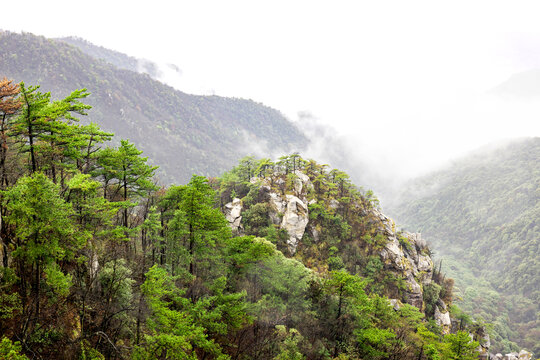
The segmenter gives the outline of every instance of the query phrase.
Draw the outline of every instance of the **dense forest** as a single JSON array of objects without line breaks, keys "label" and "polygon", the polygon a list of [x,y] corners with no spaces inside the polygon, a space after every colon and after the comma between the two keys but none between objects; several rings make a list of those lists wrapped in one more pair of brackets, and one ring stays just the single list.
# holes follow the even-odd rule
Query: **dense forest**
[{"label": "dense forest", "polygon": [[408,226],[417,229],[429,238],[443,260],[443,267],[448,274],[456,279],[459,296],[463,298],[461,306],[476,317],[492,324],[492,339],[499,351],[508,351],[522,345],[540,354],[540,276],[539,247],[540,231],[538,220],[540,216],[540,138],[520,139],[498,147],[485,149],[457,162],[450,168],[417,180],[408,187],[404,195],[402,204],[396,207],[395,217]]},{"label": "dense forest", "polygon": [[130,58],[80,41],[75,41],[83,50],[59,40],[48,39],[27,33],[19,34],[0,31],[0,74],[17,82],[24,81],[30,84],[40,84],[42,91],[51,92],[54,100],[68,96],[74,88],[87,88],[92,90],[92,95],[86,102],[93,107],[92,120],[106,131],[115,133],[119,137],[129,139],[148,156],[150,162],[160,166],[157,173],[162,184],[187,183],[193,173],[208,176],[217,176],[232,167],[240,158],[255,151],[262,152],[261,156],[270,152],[283,153],[302,150],[308,143],[307,138],[278,111],[250,100],[212,96],[201,96],[186,94],[151,78],[146,74],[141,74],[118,67],[125,63],[127,68]]},{"label": "dense forest", "polygon": [[1,213],[0,322],[0,357],[10,359],[309,359],[476,359],[486,346],[486,328],[452,305],[453,281],[434,268],[429,249],[418,235],[397,230],[394,223],[382,214],[372,193],[355,187],[345,173],[292,153],[277,160],[246,158],[218,179],[194,175],[186,185],[158,187],[153,177],[157,170],[133,143],[120,139],[115,147],[106,146],[113,135],[100,129],[95,123],[78,121],[92,111],[86,102],[88,91],[78,89],[57,100],[37,87],[4,79],[0,85],[0,209]]}]

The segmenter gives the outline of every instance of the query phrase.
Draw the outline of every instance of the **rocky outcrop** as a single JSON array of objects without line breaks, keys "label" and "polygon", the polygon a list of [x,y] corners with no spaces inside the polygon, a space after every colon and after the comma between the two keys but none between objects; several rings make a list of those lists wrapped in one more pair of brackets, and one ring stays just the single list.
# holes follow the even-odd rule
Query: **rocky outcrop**
[{"label": "rocky outcrop", "polygon": [[[371,234],[377,237],[375,247],[364,249],[369,256],[375,255],[373,251],[377,251],[383,263],[385,272],[395,276],[396,289],[389,291],[398,299],[389,299],[390,304],[397,312],[405,303],[416,307],[423,312],[427,313],[424,297],[426,291],[425,299],[429,302],[428,311],[444,334],[457,331],[454,325],[456,320],[452,319],[446,303],[441,299],[433,299],[433,292],[437,287],[432,284],[434,275],[434,265],[426,242],[419,233],[410,233],[397,230],[394,221],[383,214],[377,207],[365,206],[359,202],[348,208],[331,194],[320,194],[313,196],[315,188],[307,175],[299,171],[284,173],[278,171],[264,178],[253,178],[249,181],[259,189],[255,200],[260,203],[264,202],[264,208],[270,218],[272,223],[288,233],[287,245],[290,255],[294,255],[307,232],[311,245],[320,242],[322,238],[328,236],[318,214],[314,217],[314,221],[310,224],[308,205],[320,203],[329,214],[342,216],[349,210],[355,211],[370,227]],[[489,353],[490,341],[488,334],[475,333],[472,337],[480,343],[478,350],[479,358],[484,359],[531,360],[532,354],[525,352],[497,356]],[[224,207],[225,216],[234,232],[243,233],[242,220],[243,203],[236,198]],[[321,206],[314,206],[314,213],[318,212]],[[428,286],[432,291],[428,292]]]},{"label": "rocky outcrop", "polygon": [[294,254],[298,245],[302,238],[309,220],[307,204],[296,196],[288,194],[283,196],[275,192],[272,192],[268,186],[265,190],[266,190],[270,199],[270,204],[272,211],[269,213],[273,223],[280,226],[281,229],[286,229],[289,235],[287,243],[290,253]]},{"label": "rocky outcrop", "polygon": [[242,208],[242,201],[236,197],[232,202],[226,204],[224,208],[224,214],[233,232],[238,233],[242,232],[242,227],[241,222],[242,218],[241,214]]},{"label": "rocky outcrop", "polygon": [[505,355],[498,353],[496,355],[490,354],[489,360],[531,360],[533,355],[533,354],[525,350],[521,350],[519,353],[513,352],[514,353],[509,353]]},{"label": "rocky outcrop", "polygon": [[528,360],[532,359],[533,355],[533,354],[525,350],[521,350],[518,355],[518,359],[521,360]]},{"label": "rocky outcrop", "polygon": [[[406,288],[404,291],[405,301],[421,310],[424,310],[423,289],[423,285],[431,284],[433,272],[433,262],[429,256],[425,253],[427,246],[418,233],[398,233],[394,222],[378,210],[374,208],[373,213],[380,223],[379,230],[386,236],[387,240],[385,247],[381,250],[380,254],[386,268],[404,279],[406,283]],[[435,310],[439,317],[438,321],[449,331],[450,318],[445,306],[443,310],[439,307]]]},{"label": "rocky outcrop", "polygon": [[[439,305],[436,305],[435,308],[434,318],[438,326],[440,326],[442,330],[443,334],[447,334],[450,332],[451,326],[451,321],[450,314],[446,309],[446,307],[439,307]],[[439,299],[441,302],[443,301]]]},{"label": "rocky outcrop", "polygon": [[298,245],[302,238],[309,220],[308,215],[308,209],[306,204],[296,196],[290,195],[286,195],[286,208],[281,225],[281,228],[286,229],[289,235],[289,239],[287,242],[290,253],[294,254]]},{"label": "rocky outcrop", "polygon": [[[308,176],[299,171],[295,172],[296,177],[293,182],[294,194],[283,194],[272,189],[269,179],[261,179],[255,178],[251,179],[251,183],[255,184],[259,182],[261,191],[267,199],[270,206],[269,216],[273,224],[279,225],[280,229],[285,229],[289,235],[287,242],[288,248],[291,255],[295,253],[298,245],[304,235],[309,220],[307,200],[305,194],[307,190],[313,187]],[[225,215],[233,231],[240,233],[243,229],[241,222],[242,203],[240,199],[235,199],[230,203],[226,204],[224,210]],[[285,180],[279,178],[274,182],[278,187],[285,185]]]}]

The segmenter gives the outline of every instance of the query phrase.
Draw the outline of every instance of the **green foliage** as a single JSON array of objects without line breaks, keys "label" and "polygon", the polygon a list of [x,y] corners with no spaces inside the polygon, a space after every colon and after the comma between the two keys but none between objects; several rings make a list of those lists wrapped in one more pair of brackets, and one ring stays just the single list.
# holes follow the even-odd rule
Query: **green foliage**
[{"label": "green foliage", "polygon": [[80,360],[105,360],[105,357],[98,351],[90,346],[89,346],[88,342],[82,340],[81,345],[81,353]]},{"label": "green foliage", "polygon": [[[10,78],[23,79],[30,84],[40,83],[44,89],[58,96],[69,93],[75,84],[82,84],[92,91],[93,109],[91,113],[92,120],[121,138],[129,139],[148,156],[154,164],[160,164],[160,178],[166,184],[186,184],[193,174],[216,176],[229,169],[243,156],[250,143],[261,141],[267,143],[268,148],[287,152],[292,146],[303,148],[308,141],[298,128],[289,121],[278,111],[251,100],[213,96],[194,96],[183,93],[135,71],[121,70],[93,56],[103,57],[103,53],[91,45],[82,48],[83,52],[61,41],[47,39],[27,33],[23,34],[3,32],[0,37],[2,73]],[[89,46],[92,50],[89,56],[84,53]],[[183,165],[177,165],[180,158]]]},{"label": "green foliage", "polygon": [[74,252],[85,244],[86,238],[78,233],[69,219],[73,212],[70,205],[59,196],[59,187],[41,173],[35,173],[34,175],[21,178],[14,187],[4,192],[4,204],[10,213],[5,220],[16,227],[16,235],[22,243],[12,255],[22,258],[29,263],[42,259],[46,262],[73,258]]},{"label": "green foliage", "polygon": [[64,274],[61,270],[58,264],[54,263],[48,263],[44,269],[44,273],[47,285],[50,287],[51,294],[50,298],[60,298],[65,297],[69,294],[70,288],[72,285],[72,275],[68,274]]},{"label": "green foliage", "polygon": [[468,333],[464,331],[459,331],[455,334],[449,334],[445,336],[444,340],[449,346],[449,352],[446,358],[450,360],[475,360],[478,358],[478,354],[476,350],[480,344],[476,341],[472,341]]},{"label": "green foliage", "polygon": [[[468,343],[458,336],[441,339],[440,330],[417,309],[405,304],[395,311],[385,296],[404,290],[403,278],[387,271],[379,253],[386,242],[385,225],[373,209],[377,204],[370,193],[361,194],[344,172],[303,159],[296,152],[273,161],[248,157],[220,180],[194,175],[187,184],[157,190],[152,176],[156,170],[133,144],[123,140],[115,147],[99,147],[111,137],[94,125],[78,126],[74,114],[85,114],[88,107],[80,101],[87,96],[86,90],[76,90],[62,100],[51,101],[51,96],[23,86],[21,96],[26,97],[15,127],[6,130],[30,155],[6,148],[10,161],[30,165],[30,176],[22,168],[2,179],[2,204],[0,296],[0,330],[12,338],[22,340],[21,346],[4,338],[0,350],[15,356],[22,351],[35,358],[234,359],[260,358],[265,359],[439,359],[468,355]],[[286,248],[287,230],[275,225],[283,215],[276,212],[269,190],[282,196],[295,194],[309,203],[310,228],[292,259],[278,250]],[[245,236],[234,236],[219,207],[236,196],[241,197]],[[452,289],[442,275],[441,285],[426,285],[426,303],[433,305],[440,296],[451,296]],[[480,336],[476,323],[463,320],[464,328]],[[205,141],[206,135],[188,130],[196,142]],[[400,238],[402,246],[410,248],[407,237]],[[162,123],[153,127],[172,130]]]},{"label": "green foliage", "polygon": [[276,325],[276,334],[279,339],[280,337],[279,348],[279,354],[272,359],[277,360],[304,360],[305,356],[301,353],[298,347],[299,342],[303,341],[303,338],[299,332],[295,329],[288,329],[283,325]]},{"label": "green foliage", "polygon": [[145,295],[152,314],[148,320],[148,326],[152,333],[145,336],[145,344],[136,348],[134,359],[150,359],[162,357],[172,359],[197,359],[196,350],[199,349],[220,359],[228,358],[214,341],[208,338],[208,331],[224,332],[219,322],[223,313],[218,302],[217,306],[211,311],[207,308],[212,302],[211,298],[194,303],[182,296],[184,292],[174,284],[174,279],[168,275],[164,269],[154,266],[146,273],[146,281],[141,285],[141,289]]},{"label": "green foliage", "polygon": [[134,281],[131,277],[133,272],[127,267],[127,262],[123,259],[108,261],[100,272],[99,280],[102,290],[106,295],[106,297],[111,306],[114,304],[120,308],[128,307],[133,297],[132,288]]},{"label": "green foliage", "polygon": [[305,314],[309,310],[310,304],[307,294],[309,283],[313,275],[303,264],[296,260],[287,258],[280,252],[276,252],[273,256],[266,259],[259,266],[255,267],[249,272],[250,276],[257,278],[259,283],[261,297],[258,301],[255,307],[255,315],[262,321],[273,322],[277,319],[282,319],[286,324],[293,323],[297,323]]},{"label": "green foliage", "polygon": [[2,337],[0,344],[0,358],[6,360],[28,360],[29,358],[22,354],[20,354],[21,346],[19,342],[12,342],[8,337]]},{"label": "green foliage", "polygon": [[441,290],[441,286],[433,282],[430,283],[423,286],[423,297],[426,308],[426,312],[429,316],[433,316],[435,309],[436,304],[439,299]]},{"label": "green foliage", "polygon": [[[539,177],[538,159],[540,155],[540,138],[532,138],[516,141],[493,150],[479,152],[457,162],[451,167],[417,180],[405,190],[401,204],[393,209],[398,218],[410,228],[420,229],[425,237],[431,240],[434,248],[445,261],[444,272],[456,280],[455,289],[463,300],[459,305],[465,310],[495,324],[492,335],[493,352],[509,352],[517,349],[516,342],[522,347],[540,350],[540,343],[528,335],[540,332],[540,319],[534,314],[539,312],[540,294],[537,290],[540,286],[539,279],[538,242],[540,230],[536,223],[540,215],[540,205],[538,201]],[[494,259],[506,259],[502,264]],[[446,296],[445,289],[441,295]]]},{"label": "green foliage", "polygon": [[268,228],[271,224],[269,213],[270,209],[268,203],[257,203],[249,208],[249,209],[242,213],[242,222],[244,229],[247,234],[258,236],[264,236]]},{"label": "green foliage", "polygon": [[15,291],[14,287],[19,279],[16,277],[14,269],[8,268],[0,267],[0,318],[5,320],[10,319],[22,311],[21,296]]},{"label": "green foliage", "polygon": [[225,252],[228,262],[230,262],[230,272],[232,273],[231,277],[233,277],[249,270],[251,266],[275,254],[275,246],[264,239],[251,236],[244,236],[242,237],[232,237],[227,243]]}]

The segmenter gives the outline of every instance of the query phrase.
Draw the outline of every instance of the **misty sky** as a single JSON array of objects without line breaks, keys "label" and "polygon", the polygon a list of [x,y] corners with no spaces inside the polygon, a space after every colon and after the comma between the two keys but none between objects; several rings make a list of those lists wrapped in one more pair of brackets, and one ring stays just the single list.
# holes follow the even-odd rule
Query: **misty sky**
[{"label": "misty sky", "polygon": [[[540,67],[540,5],[534,1],[458,1],[446,2],[424,1],[185,1],[31,1],[3,3],[0,28],[13,31],[25,31],[49,37],[78,36],[97,44],[138,57],[178,65],[183,75],[166,79],[169,83],[186,92],[249,98],[281,110],[290,120],[297,121],[299,111],[309,112],[322,123],[333,126],[352,158],[394,171],[396,175],[410,176],[443,163],[448,159],[492,141],[507,137],[540,135],[540,102],[537,97],[503,98],[488,91],[518,72]],[[321,147],[312,151],[315,155],[324,153],[324,143],[318,143]]]}]

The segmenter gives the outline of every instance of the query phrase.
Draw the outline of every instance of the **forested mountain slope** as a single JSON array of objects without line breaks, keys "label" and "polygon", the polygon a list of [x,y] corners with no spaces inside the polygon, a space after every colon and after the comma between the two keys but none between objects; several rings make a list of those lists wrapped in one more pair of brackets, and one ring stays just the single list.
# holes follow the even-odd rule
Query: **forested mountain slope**
[{"label": "forested mountain slope", "polygon": [[118,68],[133,71],[133,72],[146,73],[156,80],[158,76],[158,71],[157,64],[130,56],[119,52],[95,45],[79,37],[62,37],[64,38],[53,39],[67,43],[74,46],[79,49],[84,53],[96,59],[104,60]]},{"label": "forested mountain slope", "polygon": [[473,310],[487,321],[494,323],[496,337],[509,339],[538,352],[540,348],[540,226],[540,138],[518,140],[493,150],[485,150],[455,163],[451,168],[425,177],[412,183],[404,192],[402,203],[391,211],[404,227],[416,229],[432,241],[432,246],[440,257],[444,259],[443,268],[453,277],[464,298],[464,309]]},{"label": "forested mountain slope", "polygon": [[93,107],[89,120],[95,122],[108,131],[114,132],[118,138],[128,139],[141,148],[153,163],[161,165],[159,175],[165,183],[186,183],[193,173],[216,176],[230,167],[242,157],[261,149],[277,153],[302,149],[307,144],[307,140],[300,131],[277,111],[250,100],[227,98],[216,96],[196,96],[183,93],[152,79],[147,75],[120,69],[110,64],[87,55],[80,50],[61,41],[56,41],[33,35],[0,32],[0,75],[19,82],[23,81],[28,85],[40,84],[42,91],[49,91],[57,98],[65,97],[75,88],[87,88],[91,95],[86,102]]},{"label": "forested mountain slope", "polygon": [[133,144],[122,139],[116,147],[106,146],[111,136],[94,125],[82,125],[76,120],[94,111],[85,104],[88,94],[77,89],[58,101],[38,89],[1,80],[0,91],[0,359],[156,359],[373,360],[395,359],[408,360],[476,360],[481,353],[486,360],[489,341],[482,324],[473,322],[451,303],[453,282],[434,269],[429,249],[419,235],[397,230],[393,221],[382,214],[372,193],[358,190],[345,173],[292,154],[275,160],[244,158],[239,165],[217,179],[194,175],[188,184],[159,189],[151,179],[156,170]]}]

